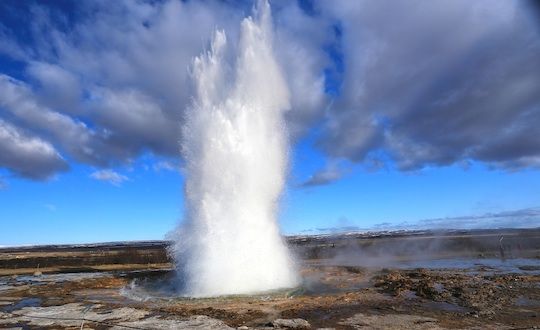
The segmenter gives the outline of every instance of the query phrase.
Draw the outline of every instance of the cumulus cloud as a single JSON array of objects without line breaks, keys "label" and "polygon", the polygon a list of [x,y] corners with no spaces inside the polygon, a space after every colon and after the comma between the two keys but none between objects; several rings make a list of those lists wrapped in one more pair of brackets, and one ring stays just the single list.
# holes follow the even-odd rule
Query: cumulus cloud
[{"label": "cumulus cloud", "polygon": [[159,161],[152,166],[153,170],[157,172],[164,171],[179,171],[181,166],[170,161]]},{"label": "cumulus cloud", "polygon": [[[17,6],[2,5],[12,18],[4,25],[0,22],[0,55],[25,65],[17,76],[5,71],[0,78],[0,109],[7,111],[7,115],[0,115],[7,122],[14,123],[31,132],[74,160],[96,166],[108,167],[129,162],[148,150],[158,156],[179,157],[179,127],[192,93],[189,70],[193,58],[205,50],[215,28],[225,29],[232,44],[237,42],[239,22],[251,9],[251,3],[233,5],[217,1],[186,2],[171,0],[162,2],[100,1],[89,3],[79,2],[69,6],[22,3]],[[306,131],[304,122],[313,121],[320,113],[326,100],[323,88],[325,57],[320,50],[327,37],[324,29],[320,29],[317,20],[303,12],[295,2],[276,2],[276,19],[281,22],[276,32],[277,49],[293,92],[291,101],[294,111],[289,112],[292,135],[297,136]]]},{"label": "cumulus cloud", "polygon": [[124,182],[129,180],[129,178],[114,171],[115,170],[107,169],[102,169],[104,170],[100,170],[93,172],[90,176],[91,178],[102,181],[108,182],[116,186],[119,186]]},{"label": "cumulus cloud", "polygon": [[375,150],[383,150],[394,159],[398,167],[405,170],[421,168],[427,165],[448,165],[466,159],[481,161],[503,168],[539,167],[540,141],[533,132],[540,126],[540,36],[527,2],[458,1],[375,1],[361,1],[319,2],[322,11],[329,13],[340,27],[343,58],[345,68],[341,93],[327,116],[326,130],[317,144],[330,155],[348,158],[355,161],[365,161]]},{"label": "cumulus cloud", "polygon": [[[540,168],[540,140],[536,138],[540,120],[540,25],[536,24],[538,11],[531,10],[528,2],[456,1],[364,1],[342,0],[331,2],[318,0],[297,2],[278,0],[272,2],[276,53],[291,91],[291,110],[286,114],[292,142],[308,133],[323,128],[316,144],[329,158],[376,164],[381,167],[391,164],[402,170],[414,170],[430,165],[441,166],[473,160],[495,167],[516,170],[526,167]],[[193,58],[205,50],[215,28],[224,29],[231,44],[238,43],[238,24],[253,5],[248,1],[233,5],[225,1],[167,1],[103,1],[41,4],[33,2],[0,3],[0,12],[9,14],[9,19],[0,19],[0,56],[8,65],[0,66],[0,115],[3,125],[23,138],[42,142],[40,160],[50,148],[49,164],[1,159],[0,166],[20,176],[35,179],[43,179],[67,168],[64,158],[102,168],[108,168],[126,164],[146,152],[165,157],[179,158],[179,128],[192,93],[189,68]],[[340,177],[335,171],[323,170],[314,174],[310,185],[330,182]],[[4,137],[1,148],[11,148]]]},{"label": "cumulus cloud", "polygon": [[332,163],[319,170],[309,177],[307,180],[300,184],[300,187],[306,188],[309,187],[324,185],[331,183],[340,179],[345,175],[345,170],[337,165],[336,163]]},{"label": "cumulus cloud", "polygon": [[72,73],[57,65],[41,62],[30,62],[26,70],[29,75],[36,84],[35,97],[40,100],[43,104],[49,108],[58,109],[63,112],[76,114],[80,114],[81,108],[80,102],[82,95],[81,85],[78,78]]},{"label": "cumulus cloud", "polygon": [[324,70],[331,65],[331,60],[323,49],[332,41],[333,35],[332,31],[326,28],[326,19],[320,16],[308,15],[298,6],[292,5],[290,0],[282,3],[278,1],[274,9],[276,33],[276,53],[281,64],[291,92],[291,111],[287,112],[288,120],[288,129],[294,139],[301,137],[323,114],[324,109],[328,106],[330,99],[325,92],[325,75]]},{"label": "cumulus cloud", "polygon": [[10,170],[17,175],[39,180],[44,179],[55,173],[68,170],[68,165],[51,144],[37,137],[29,135],[18,128],[0,119],[0,165]]},{"label": "cumulus cloud", "polygon": [[8,114],[7,118],[16,123],[37,134],[63,148],[76,158],[83,161],[89,161],[93,159],[93,151],[90,145],[93,133],[89,130],[85,124],[71,117],[52,110],[44,106],[38,102],[30,87],[22,81],[0,74],[0,107]]}]

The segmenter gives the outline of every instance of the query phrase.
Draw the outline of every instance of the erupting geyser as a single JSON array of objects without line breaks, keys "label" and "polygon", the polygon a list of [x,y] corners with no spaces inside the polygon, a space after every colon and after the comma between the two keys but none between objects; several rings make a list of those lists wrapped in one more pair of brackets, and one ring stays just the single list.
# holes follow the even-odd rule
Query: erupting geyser
[{"label": "erupting geyser", "polygon": [[184,285],[184,294],[197,297],[252,293],[290,287],[298,285],[298,277],[289,252],[280,235],[276,219],[279,198],[284,185],[287,163],[288,139],[283,115],[289,107],[289,94],[287,85],[272,50],[272,27],[269,4],[262,1],[254,11],[254,16],[242,20],[239,45],[233,50],[228,48],[225,32],[216,31],[210,50],[194,60],[192,71],[195,93],[183,130],[183,152],[186,162],[186,212],[176,245],[177,266]]}]

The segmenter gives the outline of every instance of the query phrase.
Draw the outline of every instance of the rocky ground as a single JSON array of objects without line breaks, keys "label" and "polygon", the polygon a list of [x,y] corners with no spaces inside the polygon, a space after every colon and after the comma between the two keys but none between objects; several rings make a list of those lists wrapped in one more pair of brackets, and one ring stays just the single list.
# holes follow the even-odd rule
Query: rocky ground
[{"label": "rocky ground", "polygon": [[540,229],[520,230],[433,233],[425,232],[292,237],[288,240],[300,263],[303,280],[302,287],[265,294],[204,299],[179,298],[169,287],[174,274],[170,258],[166,252],[168,242],[149,242],[14,248],[0,249],[0,328],[27,329],[529,329],[540,328]]},{"label": "rocky ground", "polygon": [[540,325],[540,266],[533,260],[521,273],[512,273],[482,266],[466,269],[373,269],[360,267],[323,265],[319,262],[306,262],[302,272],[305,284],[298,289],[257,296],[243,296],[206,299],[181,299],[154,291],[149,284],[167,280],[170,273],[162,271],[127,273],[91,273],[1,277],[0,282],[0,327],[8,328],[125,329],[310,329],[324,328],[345,329],[432,329],[458,328],[479,329],[529,329]]}]

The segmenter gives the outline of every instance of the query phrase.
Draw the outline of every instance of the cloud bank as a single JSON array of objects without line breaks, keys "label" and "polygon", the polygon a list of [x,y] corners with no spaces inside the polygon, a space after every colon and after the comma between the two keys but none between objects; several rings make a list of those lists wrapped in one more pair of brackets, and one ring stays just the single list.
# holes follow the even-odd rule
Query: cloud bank
[{"label": "cloud bank", "polygon": [[539,167],[540,144],[534,133],[540,122],[540,40],[528,3],[477,1],[473,2],[436,0],[428,3],[421,1],[352,1],[330,6],[324,1],[322,10],[329,13],[341,27],[343,59],[345,68],[341,94],[327,116],[326,131],[319,141],[319,146],[330,155],[343,157],[357,161],[380,157],[375,151],[382,150],[394,160],[399,168],[405,170],[422,168],[427,165],[447,165],[466,160],[474,160],[505,168]]},{"label": "cloud bank", "polygon": [[[343,159],[362,164],[387,163],[401,170],[414,170],[429,166],[442,166],[471,161],[482,162],[496,168],[515,170],[540,167],[540,140],[537,136],[540,125],[540,29],[538,13],[529,2],[455,1],[315,1],[272,1],[277,55],[293,95],[287,122],[293,141],[314,130],[319,131],[315,145],[330,159]],[[158,156],[179,157],[179,128],[192,94],[189,68],[193,58],[206,48],[215,27],[226,30],[232,43],[238,42],[238,24],[252,8],[251,2],[189,1],[104,1],[42,4],[30,2],[1,2],[0,8],[0,167],[19,177],[42,180],[68,170],[72,161],[105,169],[130,162],[146,151]],[[341,177],[338,170],[324,169],[304,185],[326,184]]]},{"label": "cloud bank", "polygon": [[371,231],[375,232],[382,231],[416,230],[464,229],[462,230],[481,229],[521,228],[538,228],[540,221],[540,208],[528,208],[494,213],[488,213],[477,215],[471,215],[455,217],[448,217],[428,219],[424,219],[416,221],[404,221],[400,223],[386,222],[380,223],[367,228],[363,228],[356,226],[340,226],[321,228],[316,228],[303,231],[303,233],[314,233],[327,234],[349,232],[366,232]]}]

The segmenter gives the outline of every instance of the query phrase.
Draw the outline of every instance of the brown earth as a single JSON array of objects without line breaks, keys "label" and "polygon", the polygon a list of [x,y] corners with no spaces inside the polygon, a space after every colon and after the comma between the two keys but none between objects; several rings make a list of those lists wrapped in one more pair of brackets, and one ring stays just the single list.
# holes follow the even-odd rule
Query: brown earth
[{"label": "brown earth", "polygon": [[[404,241],[414,241],[417,247],[437,236],[399,236],[364,239],[371,240],[370,244],[357,237],[352,240],[318,239],[292,245],[298,255],[302,251],[309,256],[325,256],[321,258],[305,259],[302,263],[303,286],[295,289],[268,294],[200,299],[177,298],[173,292],[156,292],[160,282],[166,284],[174,275],[168,263],[153,264],[151,268],[164,268],[160,270],[128,271],[120,267],[147,268],[148,264],[105,266],[115,271],[73,274],[73,273],[36,276],[13,275],[0,277],[0,327],[14,327],[44,329],[119,328],[151,329],[166,328],[189,329],[226,329],[242,327],[249,329],[276,329],[282,324],[303,324],[299,322],[275,322],[279,319],[302,319],[308,321],[311,328],[358,329],[531,329],[540,326],[540,266],[537,231],[524,236],[504,234],[503,244],[499,244],[501,233],[492,233],[487,236],[453,235],[451,239],[438,237],[437,244],[429,243],[431,250],[417,261],[411,249],[407,254],[400,247]],[[362,258],[369,259],[375,257],[384,265],[362,265]],[[459,250],[448,246],[456,246],[456,240],[474,242]],[[448,260],[457,262],[458,266],[446,267]],[[446,263],[430,263],[425,260],[439,261],[442,257]],[[416,268],[414,261],[429,267]],[[469,258],[462,263],[458,262],[464,255]],[[449,254],[460,256],[447,259]],[[93,265],[92,269],[98,268],[105,265]],[[404,265],[399,263],[405,260],[410,262]]]}]

